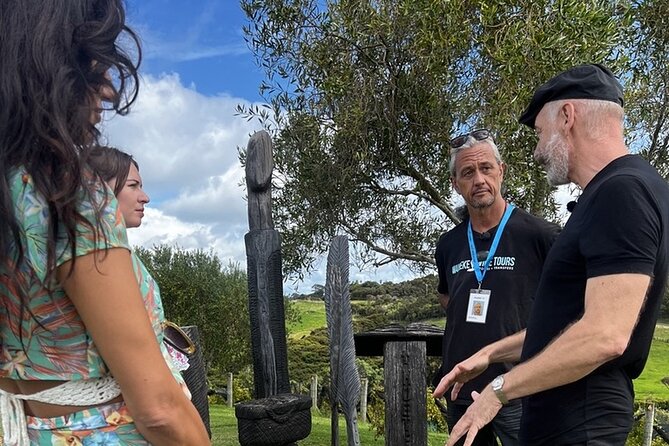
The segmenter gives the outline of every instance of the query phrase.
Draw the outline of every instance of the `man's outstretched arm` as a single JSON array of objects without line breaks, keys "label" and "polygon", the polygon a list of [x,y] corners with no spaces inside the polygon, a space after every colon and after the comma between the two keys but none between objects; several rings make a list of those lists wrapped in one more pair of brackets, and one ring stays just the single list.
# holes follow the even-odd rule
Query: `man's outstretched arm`
[{"label": "man's outstretched arm", "polygon": [[[573,382],[587,375],[601,365],[621,355],[627,347],[645,299],[650,280],[648,275],[627,273],[602,276],[588,279],[585,294],[585,310],[583,316],[558,336],[545,349],[529,360],[517,366],[505,375],[504,392],[509,400],[526,396]],[[447,445],[453,445],[460,438],[466,435],[465,446],[471,445],[477,432],[492,420],[502,406],[490,386],[486,386],[480,395],[476,394],[474,402],[453,429]]]},{"label": "man's outstretched arm", "polygon": [[469,381],[484,372],[490,364],[501,362],[518,362],[520,358],[522,348],[525,337],[525,329],[515,334],[502,339],[486,346],[465,360],[459,363],[443,377],[433,393],[434,398],[438,398],[445,394],[448,389],[453,386],[450,399],[455,400],[464,383]]}]

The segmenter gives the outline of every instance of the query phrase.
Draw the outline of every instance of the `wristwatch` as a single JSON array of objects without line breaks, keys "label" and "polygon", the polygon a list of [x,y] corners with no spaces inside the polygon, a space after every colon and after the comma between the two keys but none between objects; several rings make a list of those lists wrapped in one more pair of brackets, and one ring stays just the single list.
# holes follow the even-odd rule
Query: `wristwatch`
[{"label": "wristwatch", "polygon": [[492,381],[491,385],[492,389],[499,400],[503,405],[510,403],[503,391],[504,381],[504,375],[499,375]]}]

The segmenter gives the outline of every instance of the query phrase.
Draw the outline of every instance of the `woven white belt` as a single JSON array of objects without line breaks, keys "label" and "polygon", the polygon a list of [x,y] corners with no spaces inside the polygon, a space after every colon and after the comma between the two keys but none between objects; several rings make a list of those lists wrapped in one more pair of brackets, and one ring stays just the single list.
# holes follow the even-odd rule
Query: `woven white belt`
[{"label": "woven white belt", "polygon": [[121,394],[121,390],[114,377],[108,376],[106,377],[86,380],[68,381],[55,387],[31,394],[13,394],[0,389],[0,414],[2,418],[2,424],[4,435],[4,445],[9,446],[30,446],[23,401],[27,400],[63,406],[94,406],[110,401]]}]

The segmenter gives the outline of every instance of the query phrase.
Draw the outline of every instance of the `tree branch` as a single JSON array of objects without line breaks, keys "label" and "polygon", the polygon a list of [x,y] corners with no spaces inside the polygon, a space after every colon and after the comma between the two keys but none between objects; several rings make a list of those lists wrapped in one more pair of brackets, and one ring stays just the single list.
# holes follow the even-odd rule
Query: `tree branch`
[{"label": "tree branch", "polygon": [[400,259],[412,261],[420,263],[425,263],[435,265],[435,259],[420,252],[396,252],[386,249],[366,238],[362,238],[351,226],[346,223],[341,223],[352,237],[353,241],[361,242],[370,249],[375,252],[387,256],[388,258],[374,263],[375,266],[381,266]]},{"label": "tree branch", "polygon": [[460,221],[456,215],[454,209],[450,207],[450,205],[446,204],[439,200],[435,200],[432,196],[417,189],[412,189],[392,190],[374,183],[369,185],[371,190],[389,195],[402,196],[413,196],[425,200],[439,209],[451,219],[457,225]]},{"label": "tree branch", "polygon": [[420,188],[425,191],[430,198],[430,202],[444,212],[453,223],[456,224],[460,223],[460,220],[456,214],[454,209],[447,203],[443,201],[439,192],[434,188],[426,177],[416,169],[409,165],[405,165],[403,169],[408,176],[416,180]]}]

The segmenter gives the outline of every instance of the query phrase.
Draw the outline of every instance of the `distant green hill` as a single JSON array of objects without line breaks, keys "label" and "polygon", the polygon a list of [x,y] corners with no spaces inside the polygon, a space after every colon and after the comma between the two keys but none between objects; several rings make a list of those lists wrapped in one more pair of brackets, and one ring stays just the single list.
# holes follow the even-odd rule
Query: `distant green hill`
[{"label": "distant green hill", "polygon": [[[637,401],[653,400],[660,401],[669,401],[669,388],[660,381],[664,378],[669,376],[669,323],[659,323],[657,327],[649,358],[643,373],[634,383]],[[308,335],[315,329],[326,327],[325,306],[322,300],[297,300],[293,302],[296,310],[300,315],[300,321],[287,326],[289,339],[298,339]],[[434,318],[417,322],[429,323],[443,328],[445,319],[441,318]],[[359,305],[366,301],[355,301]]]},{"label": "distant green hill", "polygon": [[299,314],[299,321],[288,324],[287,329],[289,338],[300,338],[309,334],[315,329],[326,327],[325,304],[323,300],[296,300],[293,304]]}]

